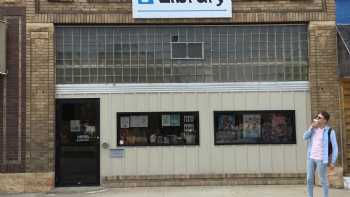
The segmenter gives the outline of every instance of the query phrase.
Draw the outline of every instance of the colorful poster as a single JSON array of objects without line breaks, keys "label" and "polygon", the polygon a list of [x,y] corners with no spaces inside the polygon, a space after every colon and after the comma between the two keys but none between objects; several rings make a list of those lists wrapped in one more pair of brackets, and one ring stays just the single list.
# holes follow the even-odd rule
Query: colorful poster
[{"label": "colorful poster", "polygon": [[244,114],[243,117],[243,137],[246,138],[259,138],[261,135],[261,115],[259,114]]},{"label": "colorful poster", "polygon": [[219,130],[230,131],[234,130],[234,115],[224,114],[220,115],[219,116],[219,121],[218,128]]},{"label": "colorful poster", "polygon": [[148,127],[148,116],[146,115],[140,115],[138,116],[131,116],[130,119],[130,127]]}]

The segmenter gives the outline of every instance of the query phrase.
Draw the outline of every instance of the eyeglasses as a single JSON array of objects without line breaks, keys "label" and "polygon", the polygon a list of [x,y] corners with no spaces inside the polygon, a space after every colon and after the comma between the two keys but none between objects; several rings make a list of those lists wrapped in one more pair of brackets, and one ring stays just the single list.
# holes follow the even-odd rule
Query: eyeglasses
[{"label": "eyeglasses", "polygon": [[319,116],[317,116],[316,119],[323,119],[323,117]]}]

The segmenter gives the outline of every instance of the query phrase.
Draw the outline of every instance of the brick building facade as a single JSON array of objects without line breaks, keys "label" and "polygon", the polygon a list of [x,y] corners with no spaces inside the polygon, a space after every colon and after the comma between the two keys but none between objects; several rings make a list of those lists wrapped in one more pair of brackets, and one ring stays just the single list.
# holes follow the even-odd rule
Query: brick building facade
[{"label": "brick building facade", "polygon": [[[8,46],[8,75],[0,78],[1,95],[0,106],[0,111],[3,117],[0,121],[0,133],[1,137],[0,146],[0,191],[47,191],[54,187],[55,167],[55,115],[56,79],[55,26],[78,26],[85,25],[97,27],[110,25],[116,27],[120,26],[175,25],[244,25],[255,24],[306,24],[308,31],[308,77],[310,97],[306,105],[311,107],[311,114],[307,111],[305,117],[309,120],[311,115],[321,110],[330,111],[332,127],[338,131],[342,130],[342,113],[339,105],[340,101],[340,88],[336,73],[336,66],[337,62],[336,51],[335,6],[334,0],[238,0],[232,1],[232,18],[174,19],[133,19],[131,1],[127,0],[42,0],[12,1],[0,1],[0,16],[8,20],[9,34],[8,42],[15,43]],[[270,177],[271,184],[275,178],[296,179],[304,177],[298,173],[279,173],[267,175],[266,173],[255,173],[255,177]],[[171,176],[161,177],[170,183],[171,179],[176,180],[190,179],[196,176]],[[203,178],[201,183],[206,184],[203,180],[210,178],[220,177],[228,172],[224,172],[220,175],[214,174],[198,175]],[[101,185],[110,180],[123,180],[123,176],[118,177],[102,177]],[[226,177],[235,178],[234,174]],[[230,184],[229,180],[223,184]],[[259,183],[270,183],[267,181]]]}]

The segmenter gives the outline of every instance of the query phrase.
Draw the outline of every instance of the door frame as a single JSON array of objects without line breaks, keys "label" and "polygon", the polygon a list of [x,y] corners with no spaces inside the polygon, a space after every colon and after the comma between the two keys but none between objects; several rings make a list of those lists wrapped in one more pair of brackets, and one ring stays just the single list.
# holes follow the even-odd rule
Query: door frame
[{"label": "door frame", "polygon": [[[100,174],[101,170],[100,168],[101,164],[100,165],[101,160],[100,155],[101,148],[100,147],[100,135],[101,137],[100,128],[100,98],[56,98],[55,101],[55,115],[56,113],[55,120],[55,142],[54,140],[55,146],[55,183],[54,181],[55,187],[78,186],[100,186],[101,184],[101,178]],[[58,122],[60,119],[62,113],[62,109],[60,109],[60,105],[62,104],[69,103],[83,103],[88,101],[94,101],[96,105],[97,116],[96,123],[96,132],[98,135],[99,140],[97,145],[96,146],[96,153],[97,151],[96,159],[97,165],[95,175],[96,173],[97,180],[96,184],[73,185],[58,183],[57,181],[59,176],[61,175],[59,167],[60,158],[58,152],[59,147],[60,143],[59,142],[60,138],[58,136]]]}]

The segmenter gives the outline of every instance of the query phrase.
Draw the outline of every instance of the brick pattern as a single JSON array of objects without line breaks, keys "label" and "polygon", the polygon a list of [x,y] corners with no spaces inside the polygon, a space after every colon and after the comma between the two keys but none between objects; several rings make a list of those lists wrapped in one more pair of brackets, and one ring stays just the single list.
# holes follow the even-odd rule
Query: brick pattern
[{"label": "brick pattern", "polygon": [[[336,42],[336,36],[335,21],[331,21],[327,22],[311,22],[309,28],[310,29],[309,36],[310,41],[309,44],[309,56],[310,60],[309,69],[309,75],[311,98],[311,107],[312,115],[320,111],[328,111],[330,114],[330,124],[337,132],[338,144],[340,144],[341,115],[340,98],[340,84],[338,80],[336,71],[337,65]],[[339,155],[338,163],[341,164],[341,152]]]},{"label": "brick pattern", "polygon": [[133,19],[131,11],[131,0],[115,0],[107,2],[89,2],[97,0],[75,0],[72,2],[50,2],[46,0],[27,0],[27,14],[29,21],[40,23],[57,23],[64,24],[68,23],[81,24],[92,24],[96,23],[111,24],[123,24],[130,23],[134,24],[153,23],[172,24],[176,23],[195,24],[240,23],[279,23],[294,22],[317,21],[335,20],[335,5],[334,0],[300,0],[296,1],[294,0],[288,1],[284,0],[264,1],[259,1],[237,0],[233,1],[233,17],[229,19],[162,19]]},{"label": "brick pattern", "polygon": [[19,0],[0,0],[0,6],[3,7],[17,7],[21,6],[24,7],[25,5],[25,1]]},{"label": "brick pattern", "polygon": [[0,17],[8,22],[7,35],[7,67],[8,75],[0,77],[0,139],[0,172],[24,172],[25,154],[25,148],[24,144],[25,140],[25,83],[25,18],[24,14],[25,12],[23,8],[7,7],[0,7]]},{"label": "brick pattern", "polygon": [[27,148],[26,161],[26,172],[47,172],[54,171],[53,167],[54,165],[54,124],[55,106],[54,102],[55,96],[54,61],[54,51],[53,46],[54,42],[53,33],[54,28],[52,24],[41,24],[27,23],[27,44],[28,42],[27,60],[29,63],[27,69],[27,77],[28,81],[27,90],[28,102],[26,108],[27,119],[26,124],[27,133],[26,144]]}]

